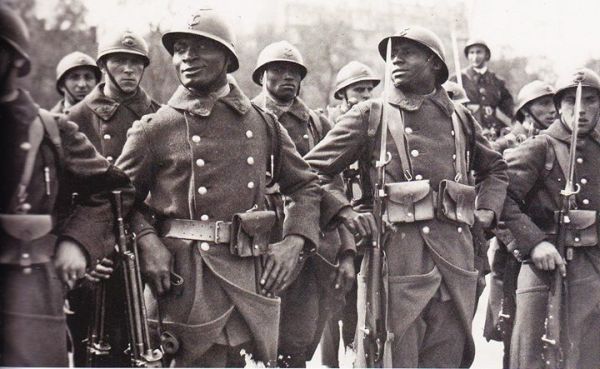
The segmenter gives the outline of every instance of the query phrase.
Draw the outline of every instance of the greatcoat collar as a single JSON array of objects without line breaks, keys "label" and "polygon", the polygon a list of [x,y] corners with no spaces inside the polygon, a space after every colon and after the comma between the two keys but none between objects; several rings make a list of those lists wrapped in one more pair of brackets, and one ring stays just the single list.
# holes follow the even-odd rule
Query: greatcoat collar
[{"label": "greatcoat collar", "polygon": [[251,106],[250,100],[243,93],[235,83],[229,83],[230,92],[225,96],[219,97],[215,94],[210,94],[207,96],[201,96],[186,88],[180,85],[170,99],[167,104],[175,109],[186,111],[192,114],[205,117],[210,116],[216,102],[221,101],[235,111],[240,115],[244,115],[250,110]]},{"label": "greatcoat collar", "polygon": [[263,92],[262,92],[252,100],[259,106],[271,112],[276,115],[279,120],[286,112],[291,114],[300,120],[304,122],[308,121],[309,117],[309,110],[308,106],[304,103],[300,97],[296,97],[293,102],[291,106],[287,109],[283,109],[279,106],[276,103],[272,98],[268,96]]},{"label": "greatcoat collar", "polygon": [[128,109],[134,112],[137,116],[139,118],[148,113],[152,102],[151,98],[148,95],[140,86],[136,95],[126,100],[119,102],[105,95],[103,89],[105,84],[104,82],[95,86],[95,88],[85,97],[84,102],[95,114],[103,120],[106,121],[110,120],[116,112],[120,105],[126,105]]},{"label": "greatcoat collar", "polygon": [[418,95],[406,93],[397,88],[393,88],[388,99],[389,103],[407,111],[415,111],[419,110],[426,99],[430,100],[443,111],[446,115],[451,116],[454,111],[454,107],[453,103],[445,91],[441,86],[437,86],[435,91],[429,95]]}]

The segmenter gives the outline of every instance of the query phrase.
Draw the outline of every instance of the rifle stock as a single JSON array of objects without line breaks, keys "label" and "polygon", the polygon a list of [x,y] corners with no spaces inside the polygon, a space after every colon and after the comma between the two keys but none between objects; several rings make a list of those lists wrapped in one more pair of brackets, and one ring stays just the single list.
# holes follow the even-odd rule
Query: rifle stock
[{"label": "rifle stock", "polygon": [[[567,276],[563,277],[557,267],[553,274],[550,286],[547,303],[547,312],[544,324],[544,334],[541,339],[543,348],[542,358],[547,369],[559,369],[564,367],[570,350],[570,344],[568,334],[568,302],[569,296]],[[566,246],[566,233],[570,222],[569,213],[572,203],[571,198],[579,192],[579,186],[574,183],[578,129],[581,106],[582,86],[580,81],[577,88],[570,144],[568,173],[564,189],[560,191],[561,199],[561,207],[558,213],[559,233],[556,247],[559,253],[567,263],[572,259],[573,248]]]}]

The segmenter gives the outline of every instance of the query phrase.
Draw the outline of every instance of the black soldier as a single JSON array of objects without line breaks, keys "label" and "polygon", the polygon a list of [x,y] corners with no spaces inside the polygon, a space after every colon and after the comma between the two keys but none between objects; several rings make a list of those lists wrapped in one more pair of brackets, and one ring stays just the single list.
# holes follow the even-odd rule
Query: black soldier
[{"label": "black soldier", "polygon": [[[2,180],[0,211],[0,325],[2,340],[0,351],[0,366],[67,366],[66,324],[63,310],[64,286],[72,286],[85,275],[87,267],[96,263],[111,250],[114,245],[110,190],[122,189],[127,208],[132,204],[133,190],[127,177],[98,154],[87,138],[78,131],[76,124],[39,108],[26,91],[15,88],[16,79],[28,75],[32,63],[28,55],[29,37],[25,24],[14,11],[2,5],[0,9],[0,75],[2,79],[0,95],[0,119],[3,123],[1,136]],[[77,184],[74,188],[85,193],[76,209],[65,219],[58,219],[58,208],[65,205],[57,202],[65,183]]]}]

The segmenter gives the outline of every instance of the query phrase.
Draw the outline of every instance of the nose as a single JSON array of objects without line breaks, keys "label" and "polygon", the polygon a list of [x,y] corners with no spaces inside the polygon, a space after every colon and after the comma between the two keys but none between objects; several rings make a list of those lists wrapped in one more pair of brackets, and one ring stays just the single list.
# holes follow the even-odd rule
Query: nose
[{"label": "nose", "polygon": [[86,87],[86,79],[82,77],[77,80],[77,87],[82,87],[82,88]]}]

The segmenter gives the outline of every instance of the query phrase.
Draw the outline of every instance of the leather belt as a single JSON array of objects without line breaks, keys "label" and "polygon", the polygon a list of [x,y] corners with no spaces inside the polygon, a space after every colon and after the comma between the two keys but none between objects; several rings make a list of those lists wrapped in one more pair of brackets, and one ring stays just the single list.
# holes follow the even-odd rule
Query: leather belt
[{"label": "leather belt", "polygon": [[161,237],[173,238],[221,243],[229,243],[231,238],[231,222],[217,221],[204,221],[180,219],[168,219],[160,222],[158,229],[160,233]]}]

